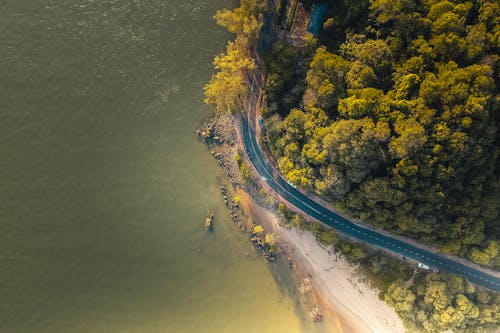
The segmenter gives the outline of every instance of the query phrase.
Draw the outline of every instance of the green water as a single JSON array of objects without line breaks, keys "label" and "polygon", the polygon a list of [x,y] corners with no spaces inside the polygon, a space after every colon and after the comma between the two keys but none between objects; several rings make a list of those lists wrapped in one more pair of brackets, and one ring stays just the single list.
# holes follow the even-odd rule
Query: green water
[{"label": "green water", "polygon": [[[188,1],[0,0],[0,187],[2,195],[0,202],[0,333],[107,332],[288,332],[312,331],[311,324],[297,315],[294,301],[280,290],[267,263],[255,254],[244,236],[233,230],[220,196],[214,175],[219,172],[214,161],[194,134],[195,125],[208,115],[202,100],[202,87],[212,73],[211,60],[222,49],[229,36],[210,19],[216,10],[236,3],[220,0]],[[216,209],[216,232],[212,235],[205,234],[202,224],[207,208]]]}]

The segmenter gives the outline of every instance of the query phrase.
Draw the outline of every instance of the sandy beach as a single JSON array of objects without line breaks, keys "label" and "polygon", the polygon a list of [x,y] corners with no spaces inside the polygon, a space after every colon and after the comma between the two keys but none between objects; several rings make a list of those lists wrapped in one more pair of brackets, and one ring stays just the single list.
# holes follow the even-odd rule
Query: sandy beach
[{"label": "sandy beach", "polygon": [[343,331],[347,333],[400,333],[405,331],[404,325],[392,308],[378,298],[378,292],[361,280],[361,276],[357,273],[356,268],[339,255],[334,254],[332,250],[320,246],[311,233],[286,228],[278,225],[279,217],[271,211],[258,205],[248,196],[245,207],[254,222],[262,224],[267,232],[274,233],[281,251],[293,264],[294,270],[302,282],[297,288],[309,292],[324,313],[333,317],[340,322]]}]

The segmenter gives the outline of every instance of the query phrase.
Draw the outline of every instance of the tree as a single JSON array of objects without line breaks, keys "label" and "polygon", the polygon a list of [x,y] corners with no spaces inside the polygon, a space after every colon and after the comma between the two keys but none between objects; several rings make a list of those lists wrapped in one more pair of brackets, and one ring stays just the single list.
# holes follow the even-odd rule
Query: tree
[{"label": "tree", "polygon": [[345,93],[346,89],[345,83],[343,83],[343,80],[349,70],[350,66],[349,62],[338,56],[327,51],[325,47],[319,47],[311,62],[309,72],[308,70],[306,79],[309,86],[314,92],[316,96],[316,101],[318,106],[324,109],[328,109],[336,106],[338,99],[342,97]]},{"label": "tree", "polygon": [[227,72],[220,72],[214,75],[213,75],[210,81],[204,88],[205,96],[205,103],[214,105],[217,112],[224,113],[228,112],[233,113],[241,111],[243,105],[243,101],[248,92],[248,88],[246,87],[246,83],[241,75]]},{"label": "tree", "polygon": [[226,53],[220,55],[215,58],[214,63],[215,68],[220,71],[213,75],[209,83],[204,87],[205,97],[205,103],[214,105],[217,112],[225,113],[226,112],[234,113],[242,110],[244,101],[247,97],[249,88],[246,81],[245,74],[249,71],[256,69],[254,60],[246,55],[241,46],[234,42],[228,42]]},{"label": "tree", "polygon": [[424,127],[417,121],[413,118],[399,118],[396,122],[394,127],[396,133],[400,136],[396,137],[393,137],[389,145],[389,150],[394,157],[403,158],[417,152],[426,143],[427,139]]},{"label": "tree", "polygon": [[347,59],[351,61],[359,61],[363,64],[373,69],[379,84],[386,86],[390,83],[385,79],[390,77],[392,66],[392,52],[386,41],[378,39],[366,39],[366,35],[348,35],[347,40],[341,47],[342,55]]},{"label": "tree", "polygon": [[[419,241],[437,246],[443,251],[471,258],[491,266],[500,266],[500,259],[490,241],[498,242],[499,235],[500,197],[498,151],[498,77],[500,58],[497,54],[500,18],[500,6],[494,1],[400,0],[394,1],[370,0],[369,19],[361,24],[341,15],[352,4],[353,12],[366,5],[345,0],[335,3],[336,12],[318,41],[327,45],[318,47],[310,62],[302,60],[302,51],[276,53],[274,58],[285,56],[270,65],[269,89],[274,99],[268,110],[278,104],[279,115],[270,118],[268,137],[281,169],[288,179],[306,186],[352,215],[393,232],[402,233]],[[300,72],[303,65],[308,66],[303,98],[289,103],[287,80],[281,80]],[[434,323],[453,322],[466,314],[451,303],[442,309]],[[294,48],[284,40],[277,49]],[[280,63],[285,67],[281,70],[273,71]],[[426,312],[425,317],[431,321],[435,318]]]},{"label": "tree", "polygon": [[262,0],[240,0],[240,7],[233,10],[224,9],[217,11],[214,17],[219,25],[227,28],[229,32],[236,34],[238,39],[239,38],[250,48],[254,47],[259,36],[260,31],[263,25],[263,13],[266,8],[266,1]]},{"label": "tree", "polygon": [[333,230],[324,230],[322,229],[320,233],[316,235],[316,239],[320,242],[325,245],[335,246],[338,242],[339,241],[339,237],[337,233]]},{"label": "tree", "polygon": [[389,111],[389,106],[385,99],[385,96],[382,90],[371,88],[366,88],[364,89],[348,90],[349,97],[339,100],[338,111],[340,116],[344,118],[359,119],[368,116],[372,117],[376,116],[381,118],[385,118],[385,116]]},{"label": "tree", "polygon": [[490,240],[487,244],[483,250],[482,250],[477,247],[473,247],[471,250],[469,255],[470,259],[477,263],[484,265],[486,265],[490,264],[491,260],[497,256],[499,251],[499,246],[497,242],[493,240]]},{"label": "tree", "polygon": [[264,232],[264,228],[260,225],[255,225],[253,229],[253,233],[259,235],[260,235]]},{"label": "tree", "polygon": [[346,80],[348,88],[355,89],[360,89],[370,87],[375,85],[377,78],[372,68],[364,64],[361,61],[357,60],[352,62],[351,66],[346,76]]},{"label": "tree", "polygon": [[410,289],[406,286],[404,282],[399,280],[392,283],[385,294],[384,298],[387,303],[394,307],[397,312],[409,312],[413,311],[413,306],[416,298]]}]

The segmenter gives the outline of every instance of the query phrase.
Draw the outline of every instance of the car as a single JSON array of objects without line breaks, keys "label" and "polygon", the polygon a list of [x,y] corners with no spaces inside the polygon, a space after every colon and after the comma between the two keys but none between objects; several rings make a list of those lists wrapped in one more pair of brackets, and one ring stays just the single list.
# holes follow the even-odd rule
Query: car
[{"label": "car", "polygon": [[263,124],[263,120],[262,116],[259,116],[258,118],[258,122],[259,126],[262,126]]},{"label": "car", "polygon": [[430,270],[430,267],[427,265],[420,262],[418,263],[418,267],[426,270]]}]

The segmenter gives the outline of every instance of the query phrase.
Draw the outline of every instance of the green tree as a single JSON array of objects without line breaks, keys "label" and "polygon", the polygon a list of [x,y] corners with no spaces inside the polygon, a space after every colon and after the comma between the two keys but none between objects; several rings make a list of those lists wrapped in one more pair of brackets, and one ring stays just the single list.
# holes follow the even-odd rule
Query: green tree
[{"label": "green tree", "polygon": [[338,56],[327,51],[325,47],[319,47],[311,62],[309,72],[308,70],[306,79],[309,86],[314,92],[316,97],[317,105],[324,109],[328,109],[336,106],[338,99],[344,96],[346,90],[346,86],[343,80],[349,70],[350,66],[349,62]]},{"label": "green tree", "polygon": [[397,312],[409,312],[413,311],[414,302],[416,298],[412,291],[407,287],[403,281],[394,281],[389,287],[384,297],[385,301],[389,304],[394,307]]},{"label": "green tree", "polygon": [[396,122],[394,127],[395,131],[398,135],[397,137],[393,137],[389,145],[390,151],[392,155],[398,158],[404,158],[418,151],[426,143],[427,139],[424,127],[419,122],[412,118],[405,119],[400,117]]},{"label": "green tree", "polygon": [[245,53],[241,46],[236,42],[228,42],[226,53],[217,56],[214,61],[214,66],[219,72],[213,75],[209,83],[205,85],[204,89],[205,95],[205,103],[214,105],[216,111],[221,113],[230,112],[232,113],[242,111],[244,100],[248,97],[249,88],[246,79],[246,74],[250,71],[256,69],[255,61]]},{"label": "green tree", "polygon": [[238,38],[249,47],[253,47],[256,43],[258,39],[260,31],[263,25],[263,13],[266,8],[266,1],[262,0],[240,0],[240,6],[231,11],[232,10],[225,9],[217,11],[214,17],[218,24],[228,29],[229,32],[236,34]]},{"label": "green tree", "polygon": [[494,258],[498,256],[499,250],[499,246],[497,242],[493,240],[490,240],[487,244],[483,250],[482,248],[482,250],[477,247],[473,247],[471,250],[469,255],[470,259],[477,263],[484,265],[489,265],[493,258]]}]

